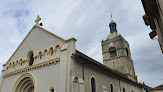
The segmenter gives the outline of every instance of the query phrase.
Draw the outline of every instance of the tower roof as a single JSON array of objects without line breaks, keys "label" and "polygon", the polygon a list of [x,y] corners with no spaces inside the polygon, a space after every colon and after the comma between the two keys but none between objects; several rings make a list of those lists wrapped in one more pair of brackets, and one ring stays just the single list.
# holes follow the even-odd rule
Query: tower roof
[{"label": "tower roof", "polygon": [[114,24],[116,24],[116,22],[112,20],[109,24],[109,25]]},{"label": "tower roof", "polygon": [[117,34],[116,23],[116,22],[112,20],[109,24],[110,28],[110,33],[112,33],[116,32]]}]

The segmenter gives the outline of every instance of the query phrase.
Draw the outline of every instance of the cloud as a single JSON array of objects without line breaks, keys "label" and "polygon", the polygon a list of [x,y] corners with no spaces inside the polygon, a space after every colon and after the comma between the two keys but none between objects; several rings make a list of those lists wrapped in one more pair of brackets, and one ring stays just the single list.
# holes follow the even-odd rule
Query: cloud
[{"label": "cloud", "polygon": [[146,85],[150,85],[151,87],[155,87],[161,85],[162,81],[163,83],[163,77],[162,79],[163,73],[163,72],[142,72],[137,74],[140,75],[138,77],[139,81],[143,82],[144,81]]},{"label": "cloud", "polygon": [[[1,22],[0,27],[0,42],[2,43],[0,47],[0,54],[0,67],[2,70],[2,64],[4,64],[9,58],[30,30],[34,24],[34,20],[38,14],[42,18],[41,22],[43,22],[43,27],[56,34],[62,37],[67,39],[73,37],[74,37],[78,40],[76,43],[76,48],[80,51],[97,60],[102,63],[101,41],[106,39],[109,34],[110,30],[108,25],[111,20],[110,15],[111,10],[113,14],[113,20],[117,22],[117,28],[119,33],[129,42],[130,46],[131,53],[134,63],[137,76],[138,74],[138,79],[145,82],[150,86],[157,86],[163,82],[159,81],[161,77],[160,78],[162,72],[161,69],[163,57],[162,57],[160,48],[157,40],[151,40],[148,34],[151,30],[150,28],[145,26],[142,17],[145,13],[140,0],[135,0],[134,2],[130,0],[93,0],[95,1],[89,0],[45,0],[47,1],[31,0],[26,1],[24,0],[15,0],[13,1],[0,1],[1,5],[0,17]],[[152,84],[152,80],[156,78],[157,82]]]}]

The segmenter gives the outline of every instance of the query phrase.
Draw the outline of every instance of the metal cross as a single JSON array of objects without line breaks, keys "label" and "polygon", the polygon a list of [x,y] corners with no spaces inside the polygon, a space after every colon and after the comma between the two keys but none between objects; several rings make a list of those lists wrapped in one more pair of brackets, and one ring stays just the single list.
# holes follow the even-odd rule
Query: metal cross
[{"label": "metal cross", "polygon": [[41,19],[39,16],[39,14],[35,20],[36,25],[38,25],[38,24]]}]

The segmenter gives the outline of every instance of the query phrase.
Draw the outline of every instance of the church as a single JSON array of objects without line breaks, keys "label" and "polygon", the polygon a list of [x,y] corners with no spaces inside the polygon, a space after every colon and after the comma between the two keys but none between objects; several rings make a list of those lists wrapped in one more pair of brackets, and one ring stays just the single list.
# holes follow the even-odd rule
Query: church
[{"label": "church", "polygon": [[75,44],[77,40],[75,38],[65,39],[43,28],[39,23],[41,19],[38,15],[35,21],[36,23],[12,55],[9,59],[3,66],[3,68],[0,79],[0,92],[146,92],[148,91],[143,85],[139,84],[135,72],[132,59],[131,57],[129,44],[122,36],[117,33],[116,23],[112,20],[109,25],[110,29],[110,33],[107,38],[103,41],[101,41],[103,61],[103,64],[82,53],[76,49]]}]

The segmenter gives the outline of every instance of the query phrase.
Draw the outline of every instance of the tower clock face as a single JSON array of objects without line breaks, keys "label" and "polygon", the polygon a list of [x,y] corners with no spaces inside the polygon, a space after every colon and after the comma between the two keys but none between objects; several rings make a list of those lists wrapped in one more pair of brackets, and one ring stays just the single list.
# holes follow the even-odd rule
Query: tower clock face
[{"label": "tower clock face", "polygon": [[109,46],[113,46],[113,43],[110,43]]}]

